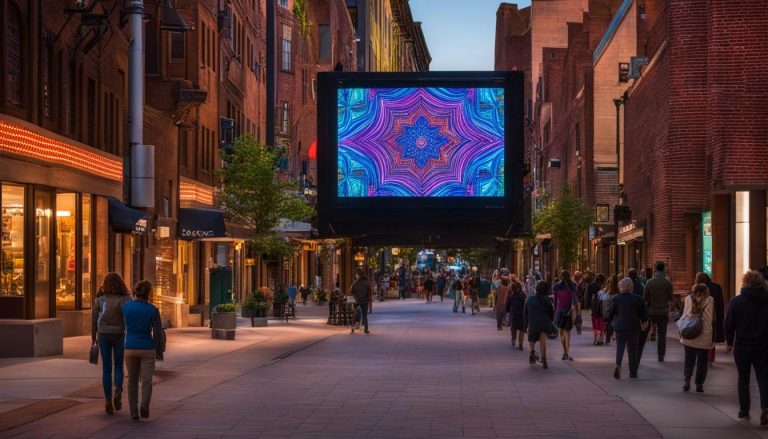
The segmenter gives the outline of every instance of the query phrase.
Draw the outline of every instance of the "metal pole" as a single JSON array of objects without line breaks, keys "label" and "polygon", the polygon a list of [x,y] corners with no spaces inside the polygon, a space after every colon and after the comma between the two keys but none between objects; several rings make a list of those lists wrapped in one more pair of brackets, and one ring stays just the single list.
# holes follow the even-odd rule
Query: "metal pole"
[{"label": "metal pole", "polygon": [[[623,99],[613,99],[616,107],[616,148],[617,170],[617,190],[620,179],[620,107],[623,103]],[[614,274],[618,275],[619,271],[619,243],[618,239],[619,227],[619,221],[616,215],[616,207],[620,204],[617,197],[617,203],[614,207],[614,222],[615,230],[614,253],[614,266],[613,268]]]},{"label": "metal pole", "polygon": [[129,30],[132,38],[128,51],[129,72],[128,76],[129,82],[129,133],[128,137],[130,148],[143,143],[143,81],[144,77],[143,60],[143,52],[144,40],[143,29],[144,7],[143,0],[126,0],[126,11],[128,15]]}]

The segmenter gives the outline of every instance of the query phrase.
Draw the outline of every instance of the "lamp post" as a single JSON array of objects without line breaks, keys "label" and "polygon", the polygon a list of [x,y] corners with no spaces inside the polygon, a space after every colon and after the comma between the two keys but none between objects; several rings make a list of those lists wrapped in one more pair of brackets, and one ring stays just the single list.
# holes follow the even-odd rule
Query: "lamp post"
[{"label": "lamp post", "polygon": [[619,212],[624,210],[619,208],[623,201],[621,194],[622,190],[621,175],[621,160],[620,131],[620,109],[621,105],[625,104],[628,98],[626,91],[620,98],[612,100],[616,107],[616,149],[617,171],[617,193],[618,191],[617,203],[614,207],[614,221],[615,231],[614,254],[614,274],[618,275],[619,269],[619,242],[618,238],[619,228]]}]

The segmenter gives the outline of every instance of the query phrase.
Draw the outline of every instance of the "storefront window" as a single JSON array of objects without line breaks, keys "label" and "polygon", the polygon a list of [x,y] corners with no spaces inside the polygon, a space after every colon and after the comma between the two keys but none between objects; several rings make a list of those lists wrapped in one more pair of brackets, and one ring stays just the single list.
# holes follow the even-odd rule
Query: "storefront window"
[{"label": "storefront window", "polygon": [[24,197],[25,193],[24,187],[6,184],[2,184],[2,189],[0,196],[1,207],[0,212],[0,234],[2,247],[0,253],[0,296],[24,296]]},{"label": "storefront window", "polygon": [[36,246],[35,250],[36,260],[35,271],[34,318],[47,318],[51,317],[50,307],[51,293],[50,263],[52,239],[51,227],[52,211],[52,192],[40,188],[36,188],[34,197],[35,213],[35,240]]},{"label": "storefront window", "polygon": [[57,235],[56,258],[56,301],[57,309],[64,310],[75,310],[76,268],[76,226],[77,222],[76,201],[76,193],[57,193],[56,198],[56,231]]},{"label": "storefront window", "polygon": [[734,263],[735,285],[734,291],[739,292],[741,288],[741,275],[749,269],[750,243],[750,217],[750,203],[749,192],[743,191],[738,191],[735,194],[735,253]]},{"label": "storefront window", "polygon": [[197,304],[194,286],[195,272],[194,256],[193,254],[195,246],[192,242],[179,240],[178,243],[178,290],[181,294],[186,304]]},{"label": "storefront window", "polygon": [[91,305],[92,287],[92,254],[91,231],[92,222],[91,219],[92,212],[91,203],[91,196],[87,194],[83,194],[81,198],[82,226],[81,225],[82,247],[81,267],[82,273],[82,309],[90,309]]}]

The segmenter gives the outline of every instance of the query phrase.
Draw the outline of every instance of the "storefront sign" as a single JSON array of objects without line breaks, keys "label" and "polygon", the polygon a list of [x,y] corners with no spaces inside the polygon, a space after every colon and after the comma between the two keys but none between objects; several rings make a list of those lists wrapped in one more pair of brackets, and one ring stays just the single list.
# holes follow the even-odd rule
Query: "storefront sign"
[{"label": "storefront sign", "polygon": [[702,271],[710,275],[712,274],[712,263],[713,259],[712,246],[712,224],[711,211],[702,212]]},{"label": "storefront sign", "polygon": [[208,209],[179,208],[179,235],[181,240],[191,240],[207,238],[219,238],[225,236],[225,225],[223,212],[216,210]]},{"label": "storefront sign", "polygon": [[248,266],[254,266],[255,264],[255,258],[245,258],[245,265]]}]

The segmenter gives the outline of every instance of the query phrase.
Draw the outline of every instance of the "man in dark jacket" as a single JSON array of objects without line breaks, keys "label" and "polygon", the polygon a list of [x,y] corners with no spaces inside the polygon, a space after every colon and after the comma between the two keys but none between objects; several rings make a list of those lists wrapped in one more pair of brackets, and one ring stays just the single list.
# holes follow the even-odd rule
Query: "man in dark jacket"
[{"label": "man in dark jacket", "polygon": [[[363,269],[358,267],[356,270],[356,279],[350,287],[350,295],[354,296],[356,303],[356,316],[359,312],[364,327],[364,331],[367,335],[369,333],[368,324],[368,314],[372,305],[373,288],[371,284],[368,280]],[[355,332],[353,328],[351,332]]]},{"label": "man in dark jacket", "polygon": [[741,419],[749,419],[750,399],[749,383],[750,379],[750,369],[754,368],[760,394],[761,410],[761,425],[768,425],[768,292],[765,279],[756,271],[749,271],[743,275],[742,282],[743,286],[739,295],[731,300],[724,326],[728,352],[733,348],[738,374],[738,395],[740,408],[738,416]]},{"label": "man in dark jacket", "polygon": [[657,344],[657,353],[659,362],[663,362],[666,349],[666,334],[669,317],[669,304],[673,299],[673,287],[671,282],[666,278],[665,271],[665,263],[658,260],[655,264],[655,274],[646,284],[644,289],[643,298],[648,310],[649,319],[651,323],[656,325],[658,333]]},{"label": "man in dark jacket", "polygon": [[[628,278],[632,280],[633,286],[632,294],[642,298],[644,297],[644,291],[645,287],[639,278],[638,272],[635,268],[631,268],[628,272]],[[639,340],[638,345],[638,363],[640,362],[645,345],[647,341],[650,330],[650,325],[649,325],[641,331]]]},{"label": "man in dark jacket", "polygon": [[640,297],[633,294],[633,284],[631,279],[625,278],[619,282],[619,294],[615,295],[608,310],[608,317],[616,334],[617,345],[616,360],[616,366],[614,370],[614,378],[619,379],[621,375],[621,365],[626,347],[628,352],[629,362],[630,378],[637,378],[637,370],[639,365],[638,350],[638,345],[641,331],[648,326],[648,315],[645,305]]}]

